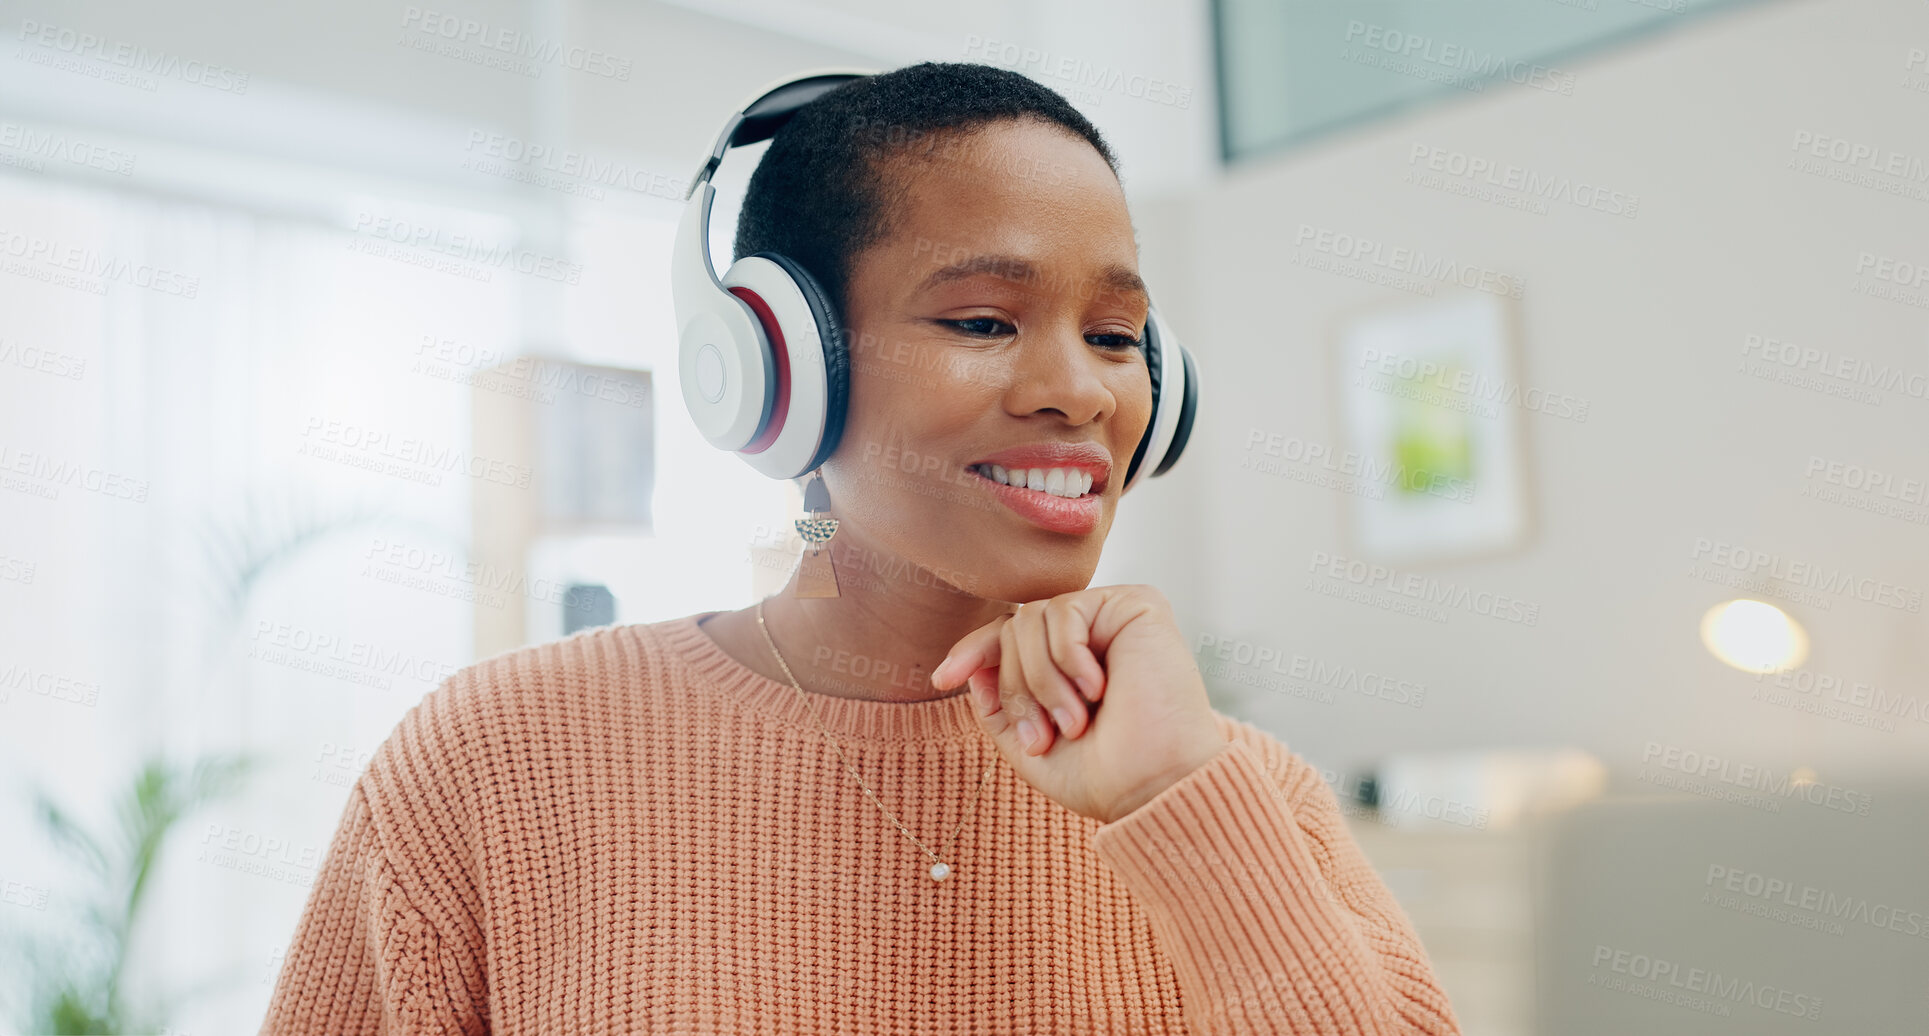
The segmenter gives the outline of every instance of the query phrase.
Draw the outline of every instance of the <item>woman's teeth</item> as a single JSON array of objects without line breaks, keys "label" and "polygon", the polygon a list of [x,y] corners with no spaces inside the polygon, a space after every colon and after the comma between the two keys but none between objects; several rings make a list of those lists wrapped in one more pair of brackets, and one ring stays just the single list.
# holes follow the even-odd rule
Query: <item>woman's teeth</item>
[{"label": "woman's teeth", "polygon": [[998,465],[977,465],[974,470],[988,478],[1007,485],[1039,491],[1064,498],[1077,498],[1088,494],[1094,480],[1090,474],[1079,469],[1061,468],[1008,469]]}]

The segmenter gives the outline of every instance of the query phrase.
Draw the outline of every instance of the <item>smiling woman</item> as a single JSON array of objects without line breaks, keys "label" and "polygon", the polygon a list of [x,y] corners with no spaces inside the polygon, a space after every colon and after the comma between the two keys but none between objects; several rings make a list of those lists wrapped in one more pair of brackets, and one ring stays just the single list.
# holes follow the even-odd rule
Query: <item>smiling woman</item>
[{"label": "smiling woman", "polygon": [[[357,781],[278,983],[263,1032],[898,1031],[1456,1033],[1456,1022],[1409,922],[1349,836],[1332,793],[1308,764],[1271,735],[1214,711],[1166,598],[1152,586],[1089,586],[1122,493],[1175,458],[1190,423],[1190,366],[1151,308],[1115,163],[1095,128],[1052,91],[1012,72],[970,64],[924,64],[835,84],[779,118],[742,212],[732,273],[678,281],[685,397],[708,438],[776,477],[808,474],[815,521],[802,527],[834,570],[833,596],[803,594],[802,578],[751,608],[591,630],[482,661],[453,675],[409,712]],[[690,203],[706,215],[720,143]]]}]

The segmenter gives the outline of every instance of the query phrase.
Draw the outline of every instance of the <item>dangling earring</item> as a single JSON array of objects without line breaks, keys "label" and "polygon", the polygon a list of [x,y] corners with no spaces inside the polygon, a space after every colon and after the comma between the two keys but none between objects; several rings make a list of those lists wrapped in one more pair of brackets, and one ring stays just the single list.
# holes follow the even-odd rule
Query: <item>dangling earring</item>
[{"label": "dangling earring", "polygon": [[797,596],[803,598],[835,598],[840,596],[839,586],[829,550],[823,549],[838,529],[838,520],[822,515],[829,510],[828,491],[821,473],[814,473],[814,477],[805,485],[804,508],[812,517],[794,521],[800,535],[809,545],[800,557],[797,572]]}]

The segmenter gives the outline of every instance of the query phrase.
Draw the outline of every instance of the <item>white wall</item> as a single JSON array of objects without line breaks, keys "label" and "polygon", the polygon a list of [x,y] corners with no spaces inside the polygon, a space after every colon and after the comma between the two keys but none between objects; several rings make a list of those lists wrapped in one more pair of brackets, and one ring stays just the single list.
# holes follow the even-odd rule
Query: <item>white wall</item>
[{"label": "white wall", "polygon": [[[1734,594],[1687,576],[1697,538],[1722,539],[1825,568],[1838,566],[1920,590],[1929,584],[1929,525],[1860,511],[1803,497],[1811,455],[1929,480],[1929,310],[1854,293],[1858,252],[1929,264],[1929,94],[1902,86],[1907,48],[1929,41],[1929,6],[1881,1],[1775,3],[1729,13],[1569,66],[1578,78],[1571,97],[1519,88],[1453,101],[1236,169],[1229,182],[1160,222],[1147,254],[1183,257],[1187,338],[1210,373],[1210,401],[1172,503],[1191,502],[1163,531],[1187,530],[1201,580],[1183,604],[1195,630],[1427,681],[1431,692],[1420,709],[1343,697],[1331,705],[1255,693],[1247,699],[1272,728],[1327,765],[1354,765],[1386,752],[1573,743],[1630,768],[1651,739],[1764,764],[1811,765],[1823,775],[1925,765],[1929,757],[1929,626],[1923,616],[1833,595],[1831,609],[1785,603],[1815,638],[1809,668],[1914,696],[1912,717],[1887,734],[1750,700],[1755,680],[1714,660],[1696,639],[1702,611]],[[1346,554],[1343,495],[1239,467],[1250,427],[1340,446],[1333,330],[1346,313],[1415,296],[1292,262],[1301,224],[1428,250],[1524,277],[1521,380],[1592,401],[1586,422],[1523,414],[1537,530],[1526,550],[1489,560],[1413,569],[1541,604],[1536,628],[1456,612],[1445,625],[1315,595],[1301,588],[1312,551]],[[1537,215],[1406,183],[1415,145],[1441,148],[1638,195],[1633,219],[1562,205]],[[1756,333],[1911,371],[1918,395],[1888,391],[1872,406],[1739,374],[1745,337]],[[1797,132],[1840,137],[1913,156],[1913,199],[1787,169]]]}]

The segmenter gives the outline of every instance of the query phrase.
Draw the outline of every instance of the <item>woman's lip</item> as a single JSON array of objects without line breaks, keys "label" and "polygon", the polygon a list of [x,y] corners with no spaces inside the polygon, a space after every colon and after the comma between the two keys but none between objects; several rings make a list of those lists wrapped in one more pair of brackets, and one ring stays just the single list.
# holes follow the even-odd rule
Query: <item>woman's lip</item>
[{"label": "woman's lip", "polygon": [[1017,514],[1036,525],[1049,531],[1078,535],[1088,534],[1096,529],[1101,515],[1101,496],[1095,490],[1077,498],[1058,497],[1041,491],[1022,489],[995,481],[973,468],[966,469],[988,488],[994,497]]}]

